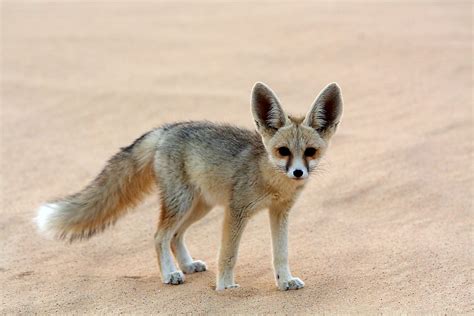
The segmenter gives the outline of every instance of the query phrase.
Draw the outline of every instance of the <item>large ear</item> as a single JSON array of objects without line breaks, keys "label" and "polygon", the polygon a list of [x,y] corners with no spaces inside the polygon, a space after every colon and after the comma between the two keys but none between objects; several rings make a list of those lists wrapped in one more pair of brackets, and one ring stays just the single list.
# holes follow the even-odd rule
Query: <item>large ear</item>
[{"label": "large ear", "polygon": [[339,123],[343,112],[343,102],[340,87],[335,83],[331,83],[322,90],[316,99],[306,117],[303,123],[315,129],[321,133],[335,129]]},{"label": "large ear", "polygon": [[286,121],[286,116],[281,107],[279,100],[273,91],[267,86],[261,82],[257,82],[252,89],[251,102],[252,112],[257,129],[260,133],[272,135],[281,127],[285,125]]}]

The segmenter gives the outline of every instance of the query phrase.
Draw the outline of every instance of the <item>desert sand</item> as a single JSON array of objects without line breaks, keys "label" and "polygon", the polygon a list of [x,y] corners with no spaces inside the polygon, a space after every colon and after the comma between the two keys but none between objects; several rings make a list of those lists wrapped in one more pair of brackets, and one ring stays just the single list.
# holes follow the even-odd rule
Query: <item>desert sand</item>
[{"label": "desert sand", "polygon": [[[289,313],[405,312],[470,313],[474,312],[472,271],[473,175],[472,54],[472,8],[469,1],[411,2],[344,1],[340,2],[167,2],[2,2],[1,181],[0,258],[1,313]],[[157,193],[151,196],[110,230],[86,242],[69,245],[37,236],[32,220],[36,208],[45,201],[78,191],[99,172],[108,158],[139,135],[166,122],[207,119],[253,128],[249,104],[250,90],[255,81],[264,81],[276,91],[289,113],[304,114],[321,88],[335,80],[342,88],[345,101],[345,115],[325,160],[323,171],[311,180],[292,212],[290,227],[290,262],[293,274],[306,281],[305,289],[280,293],[275,286],[272,273],[269,225],[266,212],[259,213],[245,230],[235,276],[241,288],[220,293],[214,291],[222,209],[216,209],[190,230],[187,240],[192,255],[208,263],[209,271],[188,276],[185,285],[163,286],[159,277],[152,239],[159,213]]]}]

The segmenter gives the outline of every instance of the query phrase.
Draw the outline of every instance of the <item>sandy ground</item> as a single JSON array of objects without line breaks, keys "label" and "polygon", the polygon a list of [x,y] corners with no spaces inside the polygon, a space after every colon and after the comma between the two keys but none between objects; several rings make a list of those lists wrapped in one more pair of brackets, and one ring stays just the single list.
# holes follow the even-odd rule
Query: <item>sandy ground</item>
[{"label": "sandy ground", "polygon": [[[347,2],[253,3],[138,2],[84,2],[58,3],[11,2],[2,4],[2,84],[0,264],[1,313],[144,313],[211,312],[216,313],[413,312],[470,313],[474,312],[472,272],[473,176],[472,55],[472,10],[470,2]],[[189,276],[183,286],[166,286],[160,283],[153,244],[153,234],[158,215],[157,195],[152,196],[109,231],[87,242],[69,245],[39,238],[31,221],[37,206],[43,202],[79,190],[100,171],[106,159],[142,133],[167,121],[208,119],[253,128],[249,107],[249,94],[254,81],[265,81],[278,92],[288,112],[304,113],[320,89],[328,82],[338,81],[345,96],[345,116],[325,162],[324,172],[313,178],[292,212],[290,235],[290,261],[293,273],[307,283],[302,291],[278,292],[273,282],[268,219],[265,211],[256,216],[245,232],[236,273],[240,289],[218,293],[213,290],[222,210],[217,209],[191,229],[187,240],[193,256],[208,262],[208,272]]]}]

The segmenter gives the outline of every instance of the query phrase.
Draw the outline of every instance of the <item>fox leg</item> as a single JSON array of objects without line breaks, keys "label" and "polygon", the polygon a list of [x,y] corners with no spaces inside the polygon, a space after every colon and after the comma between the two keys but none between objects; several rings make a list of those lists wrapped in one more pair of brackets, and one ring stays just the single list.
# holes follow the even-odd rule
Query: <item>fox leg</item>
[{"label": "fox leg", "polygon": [[184,239],[186,230],[194,223],[203,218],[211,209],[213,207],[206,203],[203,199],[199,199],[193,208],[178,228],[173,237],[171,243],[171,248],[176,258],[180,268],[185,273],[190,274],[190,273],[206,271],[207,269],[205,262],[198,260],[193,260],[185,244]]},{"label": "fox leg", "polygon": [[183,272],[178,270],[172,257],[170,244],[173,236],[185,218],[187,213],[191,210],[193,203],[193,194],[183,190],[174,194],[169,194],[163,193],[164,198],[162,198],[161,213],[157,230],[154,237],[157,256],[163,283],[170,284],[180,284],[184,282],[184,276]]},{"label": "fox leg", "polygon": [[304,282],[298,278],[292,276],[289,268],[288,257],[288,208],[272,207],[269,212],[270,216],[273,252],[273,260],[276,283],[280,290],[290,290],[299,289],[304,287]]},{"label": "fox leg", "polygon": [[239,285],[234,282],[234,275],[233,271],[236,263],[240,240],[244,229],[248,221],[248,216],[245,216],[242,212],[238,212],[231,208],[227,208],[225,212],[223,226],[221,245],[218,263],[218,272],[216,290],[221,290],[239,287]]}]

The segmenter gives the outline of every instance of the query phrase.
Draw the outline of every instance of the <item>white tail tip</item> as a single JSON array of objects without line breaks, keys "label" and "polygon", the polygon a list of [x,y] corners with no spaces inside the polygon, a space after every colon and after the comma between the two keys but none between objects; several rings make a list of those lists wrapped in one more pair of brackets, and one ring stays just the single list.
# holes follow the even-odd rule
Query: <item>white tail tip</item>
[{"label": "white tail tip", "polygon": [[57,215],[59,211],[59,206],[54,203],[48,203],[50,204],[45,204],[40,207],[37,211],[37,216],[33,219],[36,224],[39,232],[46,237],[50,239],[54,239],[58,232],[56,227],[54,225],[54,219]]}]

